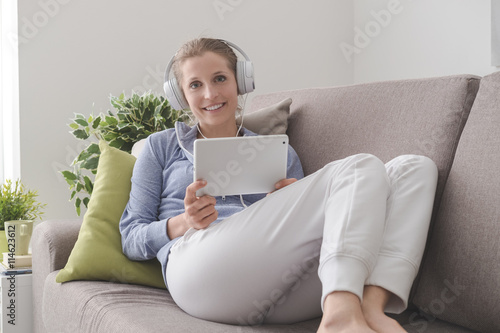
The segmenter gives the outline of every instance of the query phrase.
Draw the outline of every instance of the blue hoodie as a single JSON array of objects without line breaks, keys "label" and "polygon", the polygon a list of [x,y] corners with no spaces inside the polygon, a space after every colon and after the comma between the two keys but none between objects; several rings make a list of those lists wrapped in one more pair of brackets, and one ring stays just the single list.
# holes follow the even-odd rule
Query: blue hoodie
[{"label": "blue hoodie", "polygon": [[[193,182],[193,146],[197,136],[197,126],[190,127],[183,123],[177,122],[174,129],[169,129],[150,135],[134,166],[130,196],[119,225],[122,238],[122,246],[124,254],[131,260],[148,260],[156,257],[161,262],[164,279],[166,284],[165,272],[170,249],[179,238],[170,239],[167,234],[167,225],[169,218],[174,217],[184,212],[184,200],[186,187]],[[220,197],[216,197],[216,209],[218,213],[217,223],[230,216],[244,209],[239,196],[226,196],[224,200]],[[287,178],[303,179],[303,170],[296,152],[289,145]],[[265,194],[242,195],[243,202],[248,206],[265,197]],[[258,135],[244,128],[244,136],[253,136]]]}]

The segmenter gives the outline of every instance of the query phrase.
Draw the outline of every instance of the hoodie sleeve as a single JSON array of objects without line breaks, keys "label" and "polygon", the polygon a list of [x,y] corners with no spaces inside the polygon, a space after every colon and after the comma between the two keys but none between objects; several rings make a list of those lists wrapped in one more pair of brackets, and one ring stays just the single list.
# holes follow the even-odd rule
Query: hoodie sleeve
[{"label": "hoodie sleeve", "polygon": [[133,260],[145,260],[155,258],[159,250],[169,242],[170,240],[167,234],[167,219],[158,220],[158,209],[161,202],[162,183],[162,175],[165,162],[155,154],[150,135],[145,145],[134,166],[130,196],[119,225],[122,238],[122,246],[124,254],[129,258]]}]

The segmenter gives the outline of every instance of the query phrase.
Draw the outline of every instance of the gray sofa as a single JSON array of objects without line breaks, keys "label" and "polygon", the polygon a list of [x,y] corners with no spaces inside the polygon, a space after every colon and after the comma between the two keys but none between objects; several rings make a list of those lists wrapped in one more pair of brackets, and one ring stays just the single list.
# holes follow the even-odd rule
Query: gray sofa
[{"label": "gray sofa", "polygon": [[[439,179],[432,221],[421,270],[412,290],[411,305],[403,314],[393,316],[410,332],[427,333],[442,332],[500,332],[500,72],[482,78],[470,75],[371,83],[340,87],[309,89],[281,92],[255,97],[250,108],[256,110],[289,97],[293,99],[287,134],[300,157],[307,175],[331,161],[361,152],[372,153],[386,161],[400,154],[412,153],[426,155],[435,161],[439,169]],[[282,326],[239,327],[204,321],[190,316],[177,307],[167,291],[149,287],[100,281],[76,281],[59,284],[55,282],[55,275],[65,264],[78,235],[81,222],[76,220],[45,221],[35,228],[33,239],[33,296],[35,332],[96,332],[315,332],[319,324],[319,319]]]}]

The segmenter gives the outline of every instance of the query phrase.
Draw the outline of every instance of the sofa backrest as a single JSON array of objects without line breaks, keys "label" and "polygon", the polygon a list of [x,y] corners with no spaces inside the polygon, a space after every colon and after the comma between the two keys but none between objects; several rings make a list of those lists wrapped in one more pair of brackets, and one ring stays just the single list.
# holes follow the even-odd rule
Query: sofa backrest
[{"label": "sofa backrest", "polygon": [[251,110],[257,110],[289,97],[293,99],[287,134],[290,136],[290,142],[299,155],[306,175],[318,170],[329,162],[357,153],[371,153],[386,161],[402,154],[418,154],[430,157],[438,165],[439,177],[435,203],[438,203],[452,163],[458,140],[477,92],[480,78],[472,75],[459,75],[446,77],[371,83],[340,87],[321,88],[279,92],[255,97],[252,101]]},{"label": "sofa backrest", "polygon": [[429,239],[428,255],[423,261],[420,279],[414,301],[418,306],[430,315],[485,333],[500,333],[500,72],[482,78],[478,93],[460,140],[435,222],[435,227]]}]

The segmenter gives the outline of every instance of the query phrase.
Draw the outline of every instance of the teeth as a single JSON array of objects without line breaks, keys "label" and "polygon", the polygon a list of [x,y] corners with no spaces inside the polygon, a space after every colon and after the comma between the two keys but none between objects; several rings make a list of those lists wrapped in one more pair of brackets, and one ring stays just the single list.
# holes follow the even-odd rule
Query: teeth
[{"label": "teeth", "polygon": [[215,105],[210,107],[205,108],[206,110],[211,111],[215,110],[223,106],[223,104],[217,104],[219,105]]}]

